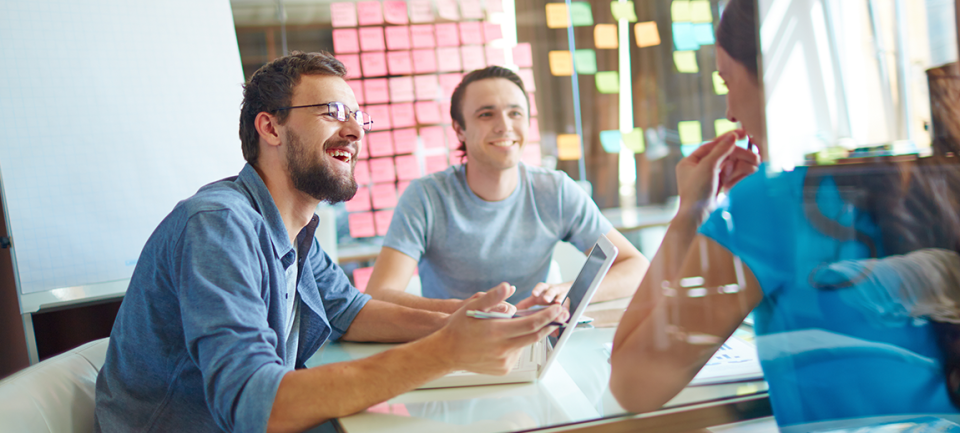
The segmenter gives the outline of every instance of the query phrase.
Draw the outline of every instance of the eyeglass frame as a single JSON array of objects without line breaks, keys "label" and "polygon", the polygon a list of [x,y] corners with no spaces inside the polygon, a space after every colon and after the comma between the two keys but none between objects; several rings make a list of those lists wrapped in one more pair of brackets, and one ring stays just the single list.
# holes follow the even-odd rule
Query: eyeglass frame
[{"label": "eyeglass frame", "polygon": [[[283,107],[275,109],[274,111],[288,110],[298,108],[309,108],[326,106],[328,110],[327,114],[331,114],[331,106],[337,105],[342,107],[344,113],[355,119],[360,124],[363,131],[367,132],[371,131],[374,122],[372,116],[367,112],[360,110],[351,111],[344,103],[337,101],[332,102],[316,104]],[[362,114],[367,116],[371,121],[364,123],[358,116]],[[343,122],[347,121],[346,117],[334,116],[338,121]]]}]

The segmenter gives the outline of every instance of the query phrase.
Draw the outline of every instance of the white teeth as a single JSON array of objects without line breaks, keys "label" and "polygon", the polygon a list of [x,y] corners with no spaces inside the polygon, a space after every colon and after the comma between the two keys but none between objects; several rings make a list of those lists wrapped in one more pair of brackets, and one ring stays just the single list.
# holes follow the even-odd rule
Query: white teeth
[{"label": "white teeth", "polygon": [[517,143],[514,141],[501,141],[499,142],[495,142],[491,143],[495,146],[500,147],[509,147]]},{"label": "white teeth", "polygon": [[345,162],[350,162],[351,156],[352,155],[348,152],[343,150],[333,150],[329,152],[328,152],[331,156],[336,157],[343,157],[345,160]]}]

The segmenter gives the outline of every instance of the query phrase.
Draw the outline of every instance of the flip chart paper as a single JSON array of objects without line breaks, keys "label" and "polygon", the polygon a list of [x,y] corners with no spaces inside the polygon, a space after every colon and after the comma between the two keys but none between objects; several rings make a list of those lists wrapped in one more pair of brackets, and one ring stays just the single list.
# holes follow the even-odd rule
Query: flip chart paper
[{"label": "flip chart paper", "polygon": [[723,79],[720,75],[718,71],[714,71],[712,74],[712,78],[714,90],[716,95],[725,95],[728,93],[728,89]]},{"label": "flip chart paper", "polygon": [[487,65],[484,56],[483,46],[479,45],[461,46],[461,57],[464,71],[471,71],[485,68]]},{"label": "flip chart paper", "polygon": [[530,111],[529,116],[533,117],[538,115],[537,105],[536,102],[535,93],[533,92],[528,92],[528,98]]},{"label": "flip chart paper", "polygon": [[365,77],[378,77],[387,75],[387,71],[385,53],[383,52],[365,52],[360,55],[362,68],[362,72]]},{"label": "flip chart paper", "polygon": [[528,135],[526,138],[525,142],[539,142],[541,138],[539,128],[538,118],[530,118],[530,125],[528,131]]},{"label": "flip chart paper", "polygon": [[577,49],[574,53],[574,65],[578,74],[591,75],[597,73],[597,59],[595,50],[591,49]]},{"label": "flip chart paper", "polygon": [[558,160],[577,160],[581,157],[580,142],[580,137],[576,134],[559,134],[557,138]]},{"label": "flip chart paper", "polygon": [[641,48],[660,45],[661,41],[657,24],[655,21],[649,21],[647,22],[637,23],[635,26],[636,44]]},{"label": "flip chart paper", "polygon": [[595,76],[596,86],[599,93],[604,94],[610,94],[619,93],[619,75],[617,71],[605,71],[601,72],[597,72]]},{"label": "flip chart paper", "polygon": [[621,132],[618,130],[604,130],[599,133],[601,144],[605,152],[615,154],[620,152],[621,142]]},{"label": "flip chart paper", "polygon": [[621,139],[622,144],[629,149],[635,154],[645,152],[645,143],[642,128],[634,128],[630,133],[622,134]]},{"label": "flip chart paper", "polygon": [[488,22],[484,22],[483,27],[484,41],[487,43],[504,38],[503,37],[501,25]]},{"label": "flip chart paper", "polygon": [[618,49],[618,32],[617,25],[613,24],[597,24],[594,28],[594,33],[595,47],[598,49]]},{"label": "flip chart paper", "polygon": [[484,17],[482,8],[480,4],[479,0],[460,0],[460,8],[461,16],[465,19],[481,19]]},{"label": "flip chart paper", "polygon": [[[381,182],[394,182],[396,178],[394,167],[393,159],[389,157],[377,158],[370,159],[370,163],[371,179],[375,184]],[[371,191],[374,198],[374,207],[377,208],[390,207],[388,206],[381,206],[376,203],[376,185],[374,185],[374,190]]]},{"label": "flip chart paper", "polygon": [[409,50],[411,47],[409,27],[405,26],[391,26],[384,29],[387,50]]},{"label": "flip chart paper", "polygon": [[389,107],[386,105],[367,105],[364,109],[372,118],[374,122],[373,126],[373,130],[387,130],[391,129],[391,117]]},{"label": "flip chart paper", "polygon": [[375,236],[375,231],[373,214],[369,212],[364,212],[360,213],[348,214],[348,222],[350,234],[351,237],[356,238],[370,237]]},{"label": "flip chart paper", "polygon": [[691,22],[690,7],[690,0],[674,0],[671,4],[671,18],[673,22]]},{"label": "flip chart paper", "polygon": [[677,51],[690,51],[699,49],[699,45],[694,29],[693,24],[684,22],[685,23],[673,23],[672,26],[674,46]]},{"label": "flip chart paper", "polygon": [[545,5],[546,15],[546,23],[548,28],[555,29],[566,28],[570,26],[570,24],[567,7],[565,3],[548,3]]},{"label": "flip chart paper", "polygon": [[[371,189],[371,196],[374,209],[392,208],[396,206],[397,199],[395,186],[392,180],[390,183],[374,184]],[[384,161],[384,168],[385,170],[389,169],[391,177],[395,178],[394,170],[394,166],[392,158],[386,158]]]},{"label": "flip chart paper", "polygon": [[354,286],[357,290],[364,293],[372,274],[374,267],[366,267],[364,268],[358,268],[353,271],[353,282]]},{"label": "flip chart paper", "polygon": [[613,1],[611,4],[611,11],[615,20],[625,19],[629,22],[636,22],[637,18],[633,2],[631,1],[625,2]]},{"label": "flip chart paper", "polygon": [[570,51],[550,51],[548,54],[549,66],[551,74],[555,76],[571,76],[573,72],[573,61]]},{"label": "flip chart paper", "polygon": [[569,9],[572,27],[590,26],[594,25],[591,6],[589,2],[572,2]]},{"label": "flip chart paper", "polygon": [[532,67],[532,48],[530,43],[518,43],[513,49],[513,61],[518,67],[525,68]]},{"label": "flip chart paper", "polygon": [[536,91],[536,87],[535,83],[534,76],[532,69],[520,69],[517,73],[520,77],[524,85],[526,91]]},{"label": "flip chart paper", "polygon": [[460,71],[462,67],[459,47],[442,47],[437,49],[438,67],[438,71],[443,72]]},{"label": "flip chart paper", "polygon": [[407,75],[413,73],[413,65],[410,51],[392,51],[386,53],[388,70],[390,75]]},{"label": "flip chart paper", "polygon": [[377,25],[381,25],[384,23],[382,10],[380,1],[363,1],[357,3],[358,17],[359,26]]},{"label": "flip chart paper", "polygon": [[457,149],[460,145],[460,140],[455,130],[452,126],[446,127],[447,143],[449,149]]},{"label": "flip chart paper", "polygon": [[689,2],[690,21],[694,23],[712,23],[713,19],[711,5],[710,1],[706,0],[693,0]]},{"label": "flip chart paper", "polygon": [[360,80],[346,80],[347,83],[351,88],[359,105],[364,105],[364,95],[363,82]]},{"label": "flip chart paper", "polygon": [[496,47],[492,45],[487,45],[485,48],[486,59],[489,66],[506,66],[505,53],[503,48]]},{"label": "flip chart paper", "polygon": [[444,148],[445,144],[443,127],[439,126],[431,126],[429,127],[424,127],[420,128],[419,132],[424,148],[429,149],[440,148]]},{"label": "flip chart paper", "polygon": [[339,2],[337,3],[331,3],[330,7],[331,11],[331,23],[333,27],[358,27],[357,12],[354,2]]},{"label": "flip chart paper", "polygon": [[681,144],[697,144],[703,142],[701,127],[701,123],[698,121],[683,121],[678,123],[678,131],[680,138]]},{"label": "flip chart paper", "polygon": [[415,110],[418,124],[436,124],[442,121],[439,105],[436,101],[423,101],[415,103]]},{"label": "flip chart paper", "polygon": [[416,156],[412,155],[407,155],[403,156],[397,156],[395,159],[397,178],[402,181],[406,180],[407,181],[415,179],[420,177],[420,168]]},{"label": "flip chart paper", "polygon": [[539,143],[528,143],[523,146],[521,154],[521,161],[530,166],[540,167],[542,164],[542,160],[541,147]]},{"label": "flip chart paper", "polygon": [[460,22],[458,25],[461,45],[479,45],[484,43],[483,30],[482,24],[479,22]]},{"label": "flip chart paper", "polygon": [[438,78],[436,75],[419,75],[413,77],[415,89],[415,96],[416,100],[432,100],[439,99],[441,96]]},{"label": "flip chart paper", "polygon": [[390,110],[391,112],[392,126],[396,128],[407,127],[416,125],[414,110],[414,107],[412,103],[402,103],[400,104],[392,104]]},{"label": "flip chart paper", "polygon": [[365,97],[365,104],[370,104],[385,103],[390,101],[389,89],[387,79],[380,78],[382,79],[371,79],[363,80],[364,93]]},{"label": "flip chart paper", "polygon": [[[365,185],[370,183],[369,165],[367,160],[359,160],[356,165],[354,169],[354,177],[356,181],[359,185]],[[369,202],[367,205],[369,206]]]},{"label": "flip chart paper", "polygon": [[334,29],[332,32],[333,44],[335,53],[356,53],[360,51],[359,44],[358,34],[356,29]]},{"label": "flip chart paper", "polygon": [[713,23],[698,23],[696,24],[692,24],[693,28],[694,37],[698,45],[713,45],[715,42]]},{"label": "flip chart paper", "polygon": [[437,46],[444,47],[448,47],[452,46],[455,47],[461,45],[458,32],[458,27],[456,23],[435,24],[435,30]]},{"label": "flip chart paper", "polygon": [[462,74],[458,73],[452,73],[448,74],[441,74],[439,77],[439,81],[442,92],[442,96],[447,99],[451,98],[453,92],[462,79]]},{"label": "flip chart paper", "polygon": [[414,100],[414,90],[412,77],[408,76],[403,76],[399,77],[389,77],[390,97],[391,102],[409,102]]},{"label": "flip chart paper", "polygon": [[392,155],[394,154],[393,142],[392,141],[393,137],[391,131],[380,131],[378,132],[370,132],[365,135],[368,137],[368,152],[371,157],[380,157]]},{"label": "flip chart paper", "polygon": [[417,132],[415,128],[406,128],[404,129],[396,129],[392,131],[394,147],[395,153],[399,155],[412,153],[416,151],[417,143]]},{"label": "flip chart paper", "polygon": [[[358,212],[371,210],[370,194],[367,187],[358,187],[357,191],[353,197],[345,203],[346,210],[349,212]],[[357,184],[366,184],[367,182],[362,183],[357,179]]]},{"label": "flip chart paper", "polygon": [[410,26],[411,46],[414,48],[434,48],[436,44],[434,29],[433,25],[425,24],[427,25],[414,25]]},{"label": "flip chart paper", "polygon": [[383,51],[387,48],[384,43],[383,32],[383,27],[365,27],[359,29],[359,39],[361,51]]},{"label": "flip chart paper", "polygon": [[409,181],[401,181],[397,183],[397,194],[398,198],[402,196],[405,190],[406,190],[410,183]]},{"label": "flip chart paper", "polygon": [[431,155],[425,157],[425,170],[426,174],[429,174],[441,171],[448,168],[447,155]]},{"label": "flip chart paper", "polygon": [[390,24],[407,24],[408,20],[407,5],[406,1],[399,0],[385,0],[383,3],[383,16],[385,21]]},{"label": "flip chart paper", "polygon": [[414,73],[432,73],[437,71],[436,52],[434,49],[424,49],[422,50],[413,50],[412,53],[413,69]]},{"label": "flip chart paper", "polygon": [[359,54],[339,54],[335,57],[342,62],[347,72],[344,78],[349,79],[359,78],[362,77],[362,72]]},{"label": "flip chart paper", "polygon": [[[376,232],[377,236],[384,236],[387,234],[389,227],[394,211],[392,210],[380,210],[374,212],[374,217],[376,228]],[[394,197],[396,197],[396,193],[394,190]],[[397,405],[402,407],[402,405]],[[396,202],[396,199],[393,200]]]},{"label": "flip chart paper", "polygon": [[698,73],[699,71],[695,51],[676,51],[673,53],[674,59],[678,72],[685,73]]},{"label": "flip chart paper", "polygon": [[720,136],[730,131],[737,129],[737,124],[726,119],[718,119],[714,121],[715,132],[716,136]]},{"label": "flip chart paper", "polygon": [[408,0],[408,4],[410,13],[410,20],[415,23],[432,22],[434,21],[434,14],[431,0]]},{"label": "flip chart paper", "polygon": [[448,20],[455,21],[459,21],[460,17],[459,10],[455,0],[437,0],[437,4],[438,14],[441,18]]}]

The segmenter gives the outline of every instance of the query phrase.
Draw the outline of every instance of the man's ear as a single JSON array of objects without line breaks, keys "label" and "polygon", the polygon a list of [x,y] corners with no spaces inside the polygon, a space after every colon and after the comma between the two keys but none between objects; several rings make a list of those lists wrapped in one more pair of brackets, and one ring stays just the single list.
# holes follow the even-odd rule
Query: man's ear
[{"label": "man's ear", "polygon": [[256,129],[261,139],[266,142],[269,146],[278,146],[281,144],[279,126],[279,119],[275,116],[265,112],[261,112],[257,114],[254,123]]},{"label": "man's ear", "polygon": [[460,143],[464,143],[466,141],[465,138],[465,134],[463,129],[460,124],[456,121],[453,121],[453,122],[452,126]]}]

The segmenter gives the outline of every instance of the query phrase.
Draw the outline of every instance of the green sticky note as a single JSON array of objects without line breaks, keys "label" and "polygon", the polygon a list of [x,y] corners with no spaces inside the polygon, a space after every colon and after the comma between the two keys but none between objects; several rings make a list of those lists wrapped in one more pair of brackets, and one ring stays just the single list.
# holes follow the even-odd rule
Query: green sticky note
[{"label": "green sticky note", "polygon": [[691,21],[690,10],[690,0],[674,0],[671,4],[671,18],[673,22],[687,22]]},{"label": "green sticky note", "polygon": [[598,92],[602,94],[610,94],[619,93],[619,75],[617,71],[605,71],[601,72],[597,72],[595,76],[596,84]]},{"label": "green sticky note", "polygon": [[685,73],[698,73],[699,69],[697,64],[696,53],[695,51],[674,51],[674,59],[678,72]]},{"label": "green sticky note", "polygon": [[618,130],[605,130],[600,132],[600,139],[603,149],[608,153],[619,153],[621,145],[621,132]]},{"label": "green sticky note", "polygon": [[691,0],[689,3],[689,20],[695,23],[712,23],[713,19],[712,15],[711,4],[709,0]]},{"label": "green sticky note", "polygon": [[635,153],[641,153],[645,151],[645,143],[642,128],[634,128],[631,132],[622,134],[622,141],[624,146]]},{"label": "green sticky note", "polygon": [[737,124],[726,119],[717,119],[714,123],[716,137],[722,135],[727,132],[737,129]]},{"label": "green sticky note", "polygon": [[595,49],[577,49],[574,53],[574,62],[576,71],[578,74],[589,75],[597,74],[597,62]]},{"label": "green sticky note", "polygon": [[694,144],[698,144],[703,141],[702,136],[701,123],[698,121],[682,121],[678,123],[678,128],[681,144],[685,145]]},{"label": "green sticky note", "polygon": [[569,9],[572,27],[585,26],[593,26],[594,22],[590,3],[586,2],[571,2]]},{"label": "green sticky note", "polygon": [[718,71],[714,71],[712,74],[713,84],[715,94],[720,95],[725,95],[729,92],[724,80],[721,77]]},{"label": "green sticky note", "polygon": [[633,1],[624,2],[614,1],[611,4],[611,8],[612,14],[615,20],[625,19],[629,22],[636,22],[637,18]]}]

